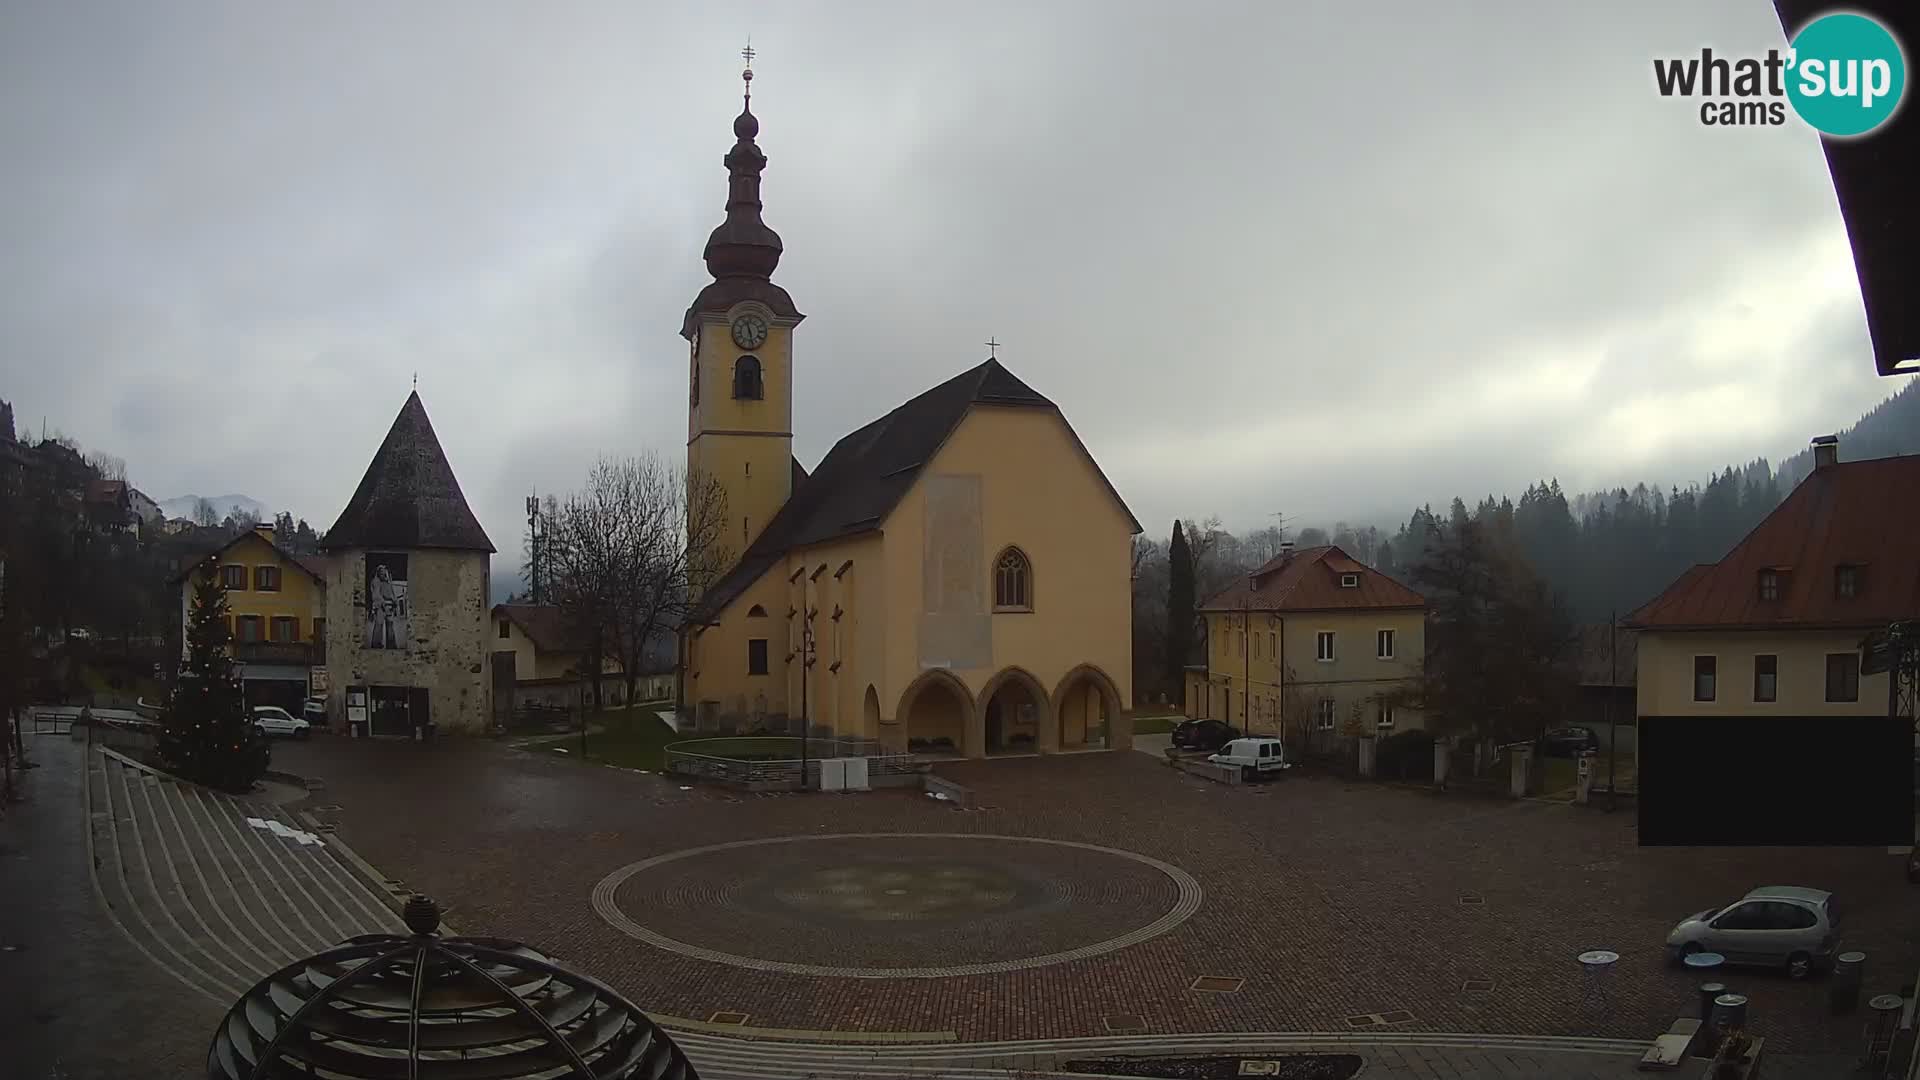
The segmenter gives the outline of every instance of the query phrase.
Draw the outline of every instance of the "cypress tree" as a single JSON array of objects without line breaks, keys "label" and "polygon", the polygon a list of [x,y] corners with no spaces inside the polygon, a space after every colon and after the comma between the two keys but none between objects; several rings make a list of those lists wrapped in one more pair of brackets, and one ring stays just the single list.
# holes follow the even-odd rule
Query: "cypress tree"
[{"label": "cypress tree", "polygon": [[1190,550],[1181,523],[1175,520],[1169,547],[1169,595],[1167,611],[1167,665],[1175,702],[1185,708],[1185,667],[1192,651],[1195,625],[1195,573]]},{"label": "cypress tree", "polygon": [[270,749],[247,715],[240,677],[228,652],[227,601],[211,560],[196,577],[187,633],[187,655],[180,668],[168,700],[158,747],[163,766],[188,780],[225,791],[245,794],[264,773],[269,763]]}]

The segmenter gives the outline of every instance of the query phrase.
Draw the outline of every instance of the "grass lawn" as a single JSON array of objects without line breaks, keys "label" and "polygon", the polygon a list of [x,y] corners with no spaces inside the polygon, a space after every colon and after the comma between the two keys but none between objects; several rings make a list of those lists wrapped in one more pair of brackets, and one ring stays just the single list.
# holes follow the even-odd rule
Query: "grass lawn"
[{"label": "grass lawn", "polygon": [[[656,715],[657,709],[668,707],[662,702],[596,712],[589,720],[585,759],[593,762],[656,771],[663,767],[663,747],[686,737],[676,732]],[[532,752],[553,754],[563,748],[571,758],[581,759],[581,738],[578,731],[530,740],[519,745]]]},{"label": "grass lawn", "polygon": [[1174,727],[1185,720],[1186,716],[1176,713],[1160,715],[1136,715],[1133,719],[1133,730],[1135,734],[1163,734],[1170,733]]}]

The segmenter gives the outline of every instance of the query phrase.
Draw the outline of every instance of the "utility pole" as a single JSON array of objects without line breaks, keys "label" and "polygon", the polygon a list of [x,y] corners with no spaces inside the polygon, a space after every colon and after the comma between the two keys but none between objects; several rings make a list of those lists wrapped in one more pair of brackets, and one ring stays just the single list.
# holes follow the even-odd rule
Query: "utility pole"
[{"label": "utility pole", "polygon": [[532,603],[544,603],[541,570],[541,542],[539,532],[539,502],[537,494],[530,494],[525,501],[525,507],[528,517],[529,555],[529,580]]},{"label": "utility pole", "polygon": [[1610,612],[1609,633],[1609,681],[1604,706],[1610,730],[1609,741],[1609,787],[1608,810],[1613,811],[1617,804],[1617,722],[1614,699],[1616,695],[1615,685],[1617,681],[1617,611]]}]

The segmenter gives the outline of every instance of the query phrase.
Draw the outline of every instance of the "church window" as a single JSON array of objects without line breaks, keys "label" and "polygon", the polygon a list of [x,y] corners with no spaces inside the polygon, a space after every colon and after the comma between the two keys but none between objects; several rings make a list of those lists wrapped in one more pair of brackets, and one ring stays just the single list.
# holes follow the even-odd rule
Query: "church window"
[{"label": "church window", "polygon": [[994,610],[1032,611],[1032,573],[1029,560],[1019,549],[1010,547],[1005,550],[996,561],[994,573]]},{"label": "church window", "polygon": [[733,398],[740,399],[758,400],[763,398],[762,371],[760,362],[754,355],[740,356],[735,362]]},{"label": "church window", "polygon": [[764,675],[768,673],[768,639],[750,639],[748,643],[748,663],[750,675]]},{"label": "church window", "polygon": [[767,613],[763,606],[755,604],[747,611],[747,616],[751,618],[763,618],[767,617]]}]

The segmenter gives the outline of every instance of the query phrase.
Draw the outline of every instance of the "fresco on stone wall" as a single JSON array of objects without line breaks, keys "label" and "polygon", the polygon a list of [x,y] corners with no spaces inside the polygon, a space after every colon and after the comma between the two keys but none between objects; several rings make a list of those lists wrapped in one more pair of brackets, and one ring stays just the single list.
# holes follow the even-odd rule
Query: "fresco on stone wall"
[{"label": "fresco on stone wall", "polygon": [[408,593],[408,556],[404,554],[369,553],[366,558],[366,601],[367,621],[365,642],[368,649],[406,649],[409,639],[410,607]]}]

